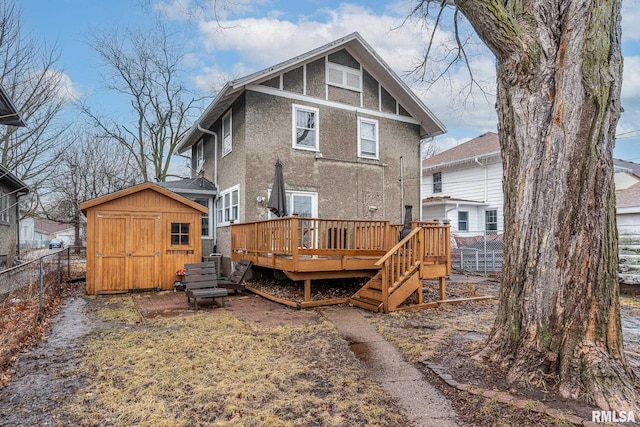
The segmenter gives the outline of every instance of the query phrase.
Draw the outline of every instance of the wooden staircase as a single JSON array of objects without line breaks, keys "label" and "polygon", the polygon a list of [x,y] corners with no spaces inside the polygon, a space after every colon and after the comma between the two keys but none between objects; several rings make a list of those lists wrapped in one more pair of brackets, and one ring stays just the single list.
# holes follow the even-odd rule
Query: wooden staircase
[{"label": "wooden staircase", "polygon": [[380,269],[369,281],[350,298],[350,303],[361,308],[376,312],[387,312],[395,310],[417,291],[417,305],[423,304],[422,279],[439,277],[442,281],[450,272],[449,249],[449,228],[436,228],[426,224],[422,225],[418,224],[408,235],[385,254],[376,264]]}]

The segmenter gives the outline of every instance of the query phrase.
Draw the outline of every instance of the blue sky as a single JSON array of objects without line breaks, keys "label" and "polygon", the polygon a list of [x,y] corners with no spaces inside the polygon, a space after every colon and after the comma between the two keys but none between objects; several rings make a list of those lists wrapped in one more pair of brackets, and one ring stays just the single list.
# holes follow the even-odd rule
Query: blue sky
[{"label": "blue sky", "polygon": [[[399,75],[404,76],[409,84],[448,129],[448,133],[436,139],[441,148],[448,148],[496,128],[497,121],[494,109],[495,75],[493,59],[481,45],[469,49],[473,52],[472,65],[476,77],[490,93],[486,95],[476,88],[467,93],[468,75],[462,70],[454,70],[447,79],[428,88],[406,74],[419,59],[430,32],[416,23],[409,23],[397,29],[410,8],[411,0],[389,1],[338,1],[218,0],[217,21],[209,6],[210,0],[117,0],[101,1],[79,0],[19,0],[23,14],[23,29],[35,38],[58,46],[61,54],[59,64],[66,75],[69,89],[74,95],[84,98],[96,110],[126,112],[126,107],[101,89],[101,68],[97,58],[85,42],[92,31],[109,31],[115,28],[145,25],[151,16],[157,16],[182,35],[186,55],[185,70],[193,87],[213,96],[226,80],[242,76],[302,53],[357,30]],[[623,51],[625,58],[622,103],[624,110],[618,128],[619,136],[613,157],[640,162],[640,72],[640,26],[636,25],[640,17],[640,0],[623,0]],[[438,32],[437,39],[446,45],[452,36],[445,28]],[[462,100],[461,93],[468,94]]]}]

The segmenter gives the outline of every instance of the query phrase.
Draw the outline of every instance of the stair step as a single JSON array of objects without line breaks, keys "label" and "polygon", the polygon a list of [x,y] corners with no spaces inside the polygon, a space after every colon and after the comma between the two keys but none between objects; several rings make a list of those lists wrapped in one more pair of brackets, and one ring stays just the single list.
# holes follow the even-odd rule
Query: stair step
[{"label": "stair step", "polygon": [[370,280],[367,283],[368,288],[377,290],[381,290],[382,288],[382,281],[379,279],[374,278]]},{"label": "stair step", "polygon": [[358,307],[372,311],[376,312],[380,311],[381,304],[379,301],[371,300],[367,298],[355,297],[350,298],[350,303]]},{"label": "stair step", "polygon": [[382,294],[381,290],[377,289],[362,289],[357,293],[358,297],[370,299],[370,300],[375,301],[382,302]]}]

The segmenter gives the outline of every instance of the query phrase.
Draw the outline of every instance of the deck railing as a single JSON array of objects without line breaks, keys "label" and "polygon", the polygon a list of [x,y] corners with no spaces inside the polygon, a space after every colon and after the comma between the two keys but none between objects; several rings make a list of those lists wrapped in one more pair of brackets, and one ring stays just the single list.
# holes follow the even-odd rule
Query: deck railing
[{"label": "deck railing", "polygon": [[387,251],[397,240],[396,228],[389,226],[389,221],[366,220],[322,219],[293,216],[285,218],[267,220],[237,224],[233,224],[231,228],[231,241],[232,251],[237,253],[283,255],[287,256],[308,255],[378,255]]}]

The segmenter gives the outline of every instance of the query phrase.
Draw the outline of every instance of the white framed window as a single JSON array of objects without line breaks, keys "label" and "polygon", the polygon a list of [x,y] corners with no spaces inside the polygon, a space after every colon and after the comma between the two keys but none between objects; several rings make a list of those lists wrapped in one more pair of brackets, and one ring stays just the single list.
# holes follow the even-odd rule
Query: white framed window
[{"label": "white framed window", "polygon": [[493,235],[497,234],[497,210],[489,210],[485,211],[485,230],[487,235]]},{"label": "white framed window", "polygon": [[196,170],[196,172],[200,172],[204,164],[204,145],[202,140],[200,140],[196,145],[196,162],[194,166]]},{"label": "white framed window", "polygon": [[362,71],[360,70],[344,66],[330,62],[326,62],[326,80],[327,84],[359,92],[362,92]]},{"label": "white framed window", "polygon": [[192,199],[197,203],[207,208],[208,212],[202,215],[201,223],[202,225],[201,234],[202,238],[212,238],[212,224],[210,219],[211,205],[212,198],[208,197],[204,198],[198,198]]},{"label": "white framed window", "polygon": [[237,185],[221,192],[216,203],[217,227],[230,225],[232,221],[237,222],[239,218],[239,185]]},{"label": "white framed window", "polygon": [[224,157],[232,151],[232,110],[230,110],[222,117],[222,156]]},{"label": "white framed window", "polygon": [[378,159],[379,156],[378,151],[379,147],[378,138],[378,121],[376,120],[365,118],[358,118],[358,156],[363,158]]},{"label": "white framed window", "polygon": [[319,151],[319,110],[316,108],[294,104],[292,105],[292,144],[293,148],[314,151]]},{"label": "white framed window", "polygon": [[442,191],[442,176],[441,172],[437,172],[433,174],[433,193],[441,193]]},{"label": "white framed window", "polygon": [[7,223],[9,223],[10,219],[9,206],[9,198],[8,194],[2,191],[0,191],[0,222]]},{"label": "white framed window", "polygon": [[469,231],[469,212],[465,211],[459,211],[458,214],[458,231]]},{"label": "white framed window", "polygon": [[[287,212],[289,216],[295,213],[300,217],[311,218],[317,218],[318,214],[318,198],[317,193],[313,192],[291,191],[287,191],[286,194]],[[269,212],[269,218],[276,218],[276,216]]]}]

